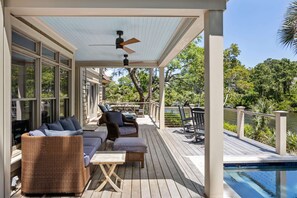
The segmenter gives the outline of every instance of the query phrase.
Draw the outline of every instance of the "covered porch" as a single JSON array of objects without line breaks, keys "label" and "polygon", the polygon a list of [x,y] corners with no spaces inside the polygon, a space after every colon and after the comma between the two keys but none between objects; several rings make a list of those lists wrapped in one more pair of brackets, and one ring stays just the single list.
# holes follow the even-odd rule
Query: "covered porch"
[{"label": "covered porch", "polygon": [[[142,170],[129,165],[119,168],[118,173],[127,180],[123,195],[127,192],[128,196],[135,193],[136,198],[141,192],[144,197],[155,196],[175,196],[176,192],[182,197],[189,195],[193,197],[199,196],[218,197],[223,197],[223,59],[223,12],[226,7],[226,2],[222,0],[209,1],[205,0],[195,1],[191,0],[180,2],[174,0],[149,2],[121,1],[102,1],[98,2],[90,1],[40,1],[30,0],[22,1],[9,0],[1,2],[0,20],[1,24],[0,54],[2,58],[0,63],[1,73],[0,91],[1,95],[0,117],[1,133],[0,144],[1,148],[0,163],[0,196],[9,197],[10,191],[10,176],[12,147],[11,142],[12,137],[11,130],[12,117],[6,115],[12,115],[11,84],[12,80],[11,75],[12,64],[11,59],[14,52],[28,54],[24,49],[15,46],[13,42],[13,34],[15,30],[22,33],[30,39],[33,38],[36,43],[35,65],[43,66],[43,43],[50,49],[59,49],[57,56],[59,60],[54,59],[47,61],[57,67],[51,74],[57,79],[61,78],[60,68],[65,69],[65,62],[69,73],[69,90],[67,97],[63,97],[59,94],[60,84],[59,80],[54,86],[53,95],[46,98],[49,102],[45,104],[54,104],[53,109],[53,122],[60,116],[62,99],[69,104],[69,115],[77,115],[83,124],[82,89],[82,68],[122,67],[122,53],[116,55],[114,59],[108,52],[100,54],[91,53],[83,47],[87,42],[81,37],[73,37],[72,39],[80,41],[82,38],[82,45],[75,45],[67,40],[60,31],[64,31],[63,27],[59,27],[67,17],[74,17],[72,22],[79,24],[79,18],[90,17],[104,20],[104,17],[114,17],[115,20],[119,20],[123,17],[129,18],[128,21],[141,17],[146,18],[177,18],[177,25],[171,29],[164,30],[165,26],[158,27],[160,31],[166,31],[170,33],[161,45],[146,52],[141,52],[147,45],[137,49],[140,55],[136,54],[134,61],[139,61],[143,63],[132,64],[128,67],[159,68],[160,92],[158,111],[159,131],[152,125],[148,119],[142,123],[140,136],[146,138],[149,145],[149,153],[146,157],[146,168]],[[165,101],[164,69],[175,56],[202,32],[204,30],[205,64],[205,116],[206,124],[204,177],[201,176],[198,170],[180,154],[176,156],[171,153],[171,149],[162,134],[165,129],[164,117]],[[44,103],[42,93],[42,69],[36,69],[36,96],[29,99],[36,102],[36,115],[33,128],[43,123],[41,110]],[[61,17],[56,29],[48,23],[42,21],[42,17]],[[92,182],[83,193],[98,196],[92,191]],[[159,41],[158,33],[148,37],[155,39],[153,45],[157,45]],[[103,191],[101,195],[111,193],[117,196],[121,196],[116,193]],[[63,64],[61,57],[65,55],[67,59]],[[95,34],[89,31],[80,35]],[[158,51],[154,56],[150,56],[153,51]],[[154,187],[158,187],[159,191],[153,191]],[[98,180],[101,174],[95,174]],[[139,24],[146,26],[145,21]],[[75,29],[67,29],[71,32]],[[170,181],[174,184],[172,188]],[[155,146],[156,142],[161,143]]]},{"label": "covered porch", "polygon": [[[100,168],[96,168],[91,179],[83,192],[82,197],[90,198],[93,197],[154,197],[205,197],[204,190],[204,164],[205,146],[203,142],[199,143],[193,143],[182,134],[177,132],[180,128],[168,128],[161,130],[157,128],[151,118],[147,115],[143,118],[138,118],[140,128],[140,132],[139,136],[145,139],[148,145],[148,152],[145,156],[145,167],[142,169],[139,163],[128,163],[122,166],[119,166],[116,172],[124,180],[122,193],[114,191],[110,185],[106,186],[103,191],[97,192],[95,190],[98,186],[99,180],[103,178]],[[224,130],[224,163],[251,161],[258,162],[285,160],[285,158],[278,155],[272,147],[250,140],[239,139],[235,134]],[[224,183],[223,197],[239,197],[229,186]],[[97,128],[96,122],[92,122],[88,124],[88,128]],[[20,190],[12,197],[17,198],[27,196],[22,196]],[[106,126],[102,126],[99,130],[106,130]]]}]

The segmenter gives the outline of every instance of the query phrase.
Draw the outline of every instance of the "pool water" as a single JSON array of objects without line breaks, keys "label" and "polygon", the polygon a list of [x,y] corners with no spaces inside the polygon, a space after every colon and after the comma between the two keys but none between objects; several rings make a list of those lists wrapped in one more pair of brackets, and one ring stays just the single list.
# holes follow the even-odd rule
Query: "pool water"
[{"label": "pool water", "polygon": [[282,163],[280,164],[247,164],[225,165],[224,178],[225,182],[239,195],[244,198],[273,197],[285,197],[290,198],[297,197],[297,164]]}]

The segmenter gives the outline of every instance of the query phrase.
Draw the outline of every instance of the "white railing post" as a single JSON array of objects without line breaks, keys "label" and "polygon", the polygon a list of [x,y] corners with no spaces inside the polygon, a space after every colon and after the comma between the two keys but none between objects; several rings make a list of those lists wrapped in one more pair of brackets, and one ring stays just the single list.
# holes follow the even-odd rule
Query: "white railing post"
[{"label": "white railing post", "polygon": [[155,117],[155,103],[152,103],[152,118],[154,121]]},{"label": "white railing post", "polygon": [[276,135],[276,152],[280,155],[285,155],[286,153],[286,141],[287,123],[287,112],[285,111],[275,111],[275,117]]},{"label": "white railing post", "polygon": [[236,107],[237,111],[237,134],[238,138],[243,138],[244,136],[244,111],[245,107],[243,106],[238,106]]}]

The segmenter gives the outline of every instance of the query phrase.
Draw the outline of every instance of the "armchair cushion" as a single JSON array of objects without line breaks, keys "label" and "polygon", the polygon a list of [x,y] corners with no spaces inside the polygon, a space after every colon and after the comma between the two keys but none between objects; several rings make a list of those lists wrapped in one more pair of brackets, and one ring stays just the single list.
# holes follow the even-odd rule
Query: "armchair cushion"
[{"label": "armchair cushion", "polygon": [[122,127],[124,124],[122,117],[122,113],[120,112],[106,112],[108,121],[112,123],[116,123],[119,127]]},{"label": "armchair cushion", "polygon": [[59,121],[62,126],[64,130],[76,131],[76,129],[71,119],[70,118],[66,118],[66,119],[59,120]]},{"label": "armchair cushion", "polygon": [[130,134],[137,133],[137,131],[135,127],[133,126],[122,126],[124,127],[119,127],[119,131],[120,135],[126,135]]},{"label": "armchair cushion", "polygon": [[61,131],[65,130],[64,129],[60,123],[59,121],[55,121],[57,122],[47,124],[49,130]]},{"label": "armchair cushion", "polygon": [[108,112],[106,111],[110,111],[103,105],[100,104],[98,105],[100,109],[102,112],[103,113]]}]

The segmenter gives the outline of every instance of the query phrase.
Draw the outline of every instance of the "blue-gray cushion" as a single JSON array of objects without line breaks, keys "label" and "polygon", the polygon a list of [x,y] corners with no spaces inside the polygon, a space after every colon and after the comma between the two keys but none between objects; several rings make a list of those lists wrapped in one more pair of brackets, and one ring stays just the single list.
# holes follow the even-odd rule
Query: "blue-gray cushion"
[{"label": "blue-gray cushion", "polygon": [[120,112],[106,112],[107,117],[109,122],[114,123],[115,123],[120,127],[124,125],[122,118],[122,113]]},{"label": "blue-gray cushion", "polygon": [[108,112],[106,111],[110,111],[103,105],[100,104],[98,105],[100,109],[102,112],[103,113]]},{"label": "blue-gray cushion", "polygon": [[113,150],[119,151],[136,152],[141,152],[146,153],[147,151],[147,146],[144,139],[143,138],[131,137],[121,137],[116,139],[113,146]]},{"label": "blue-gray cushion", "polygon": [[84,152],[88,157],[89,155],[89,157],[91,160],[94,154],[95,154],[97,149],[95,148],[97,147],[89,146],[83,146]]},{"label": "blue-gray cushion", "polygon": [[40,130],[34,130],[29,132],[29,136],[45,136],[45,134]]},{"label": "blue-gray cushion", "polygon": [[46,136],[73,136],[80,135],[80,133],[76,131],[71,131],[67,130],[61,131],[51,130],[45,129],[45,132]]},{"label": "blue-gray cushion", "polygon": [[107,137],[108,132],[106,131],[84,131],[83,134],[84,139],[85,137],[89,137],[93,138],[91,137],[96,137],[101,139],[101,143],[105,142],[105,141]]},{"label": "blue-gray cushion", "polygon": [[84,153],[84,164],[86,168],[90,163],[90,157]]},{"label": "blue-gray cushion", "polygon": [[45,129],[49,129],[48,128],[46,124],[42,124],[37,130],[39,130],[43,132],[44,133],[45,133]]},{"label": "blue-gray cushion", "polygon": [[81,125],[80,124],[75,116],[74,116],[70,117],[70,118],[73,123],[73,125],[74,125],[76,130],[78,130],[82,129]]},{"label": "blue-gray cushion", "polygon": [[57,121],[53,123],[48,123],[47,125],[49,130],[62,131],[64,130],[62,126],[59,121]]},{"label": "blue-gray cushion", "polygon": [[83,137],[83,145],[86,146],[93,146],[97,148],[99,148],[101,144],[101,139],[99,138]]},{"label": "blue-gray cushion", "polygon": [[121,135],[125,135],[132,134],[137,132],[136,128],[131,126],[125,126],[123,127],[119,127],[119,132]]},{"label": "blue-gray cushion", "polygon": [[76,131],[76,129],[71,119],[70,118],[66,118],[66,119],[59,120],[59,121],[65,131],[66,130]]}]

